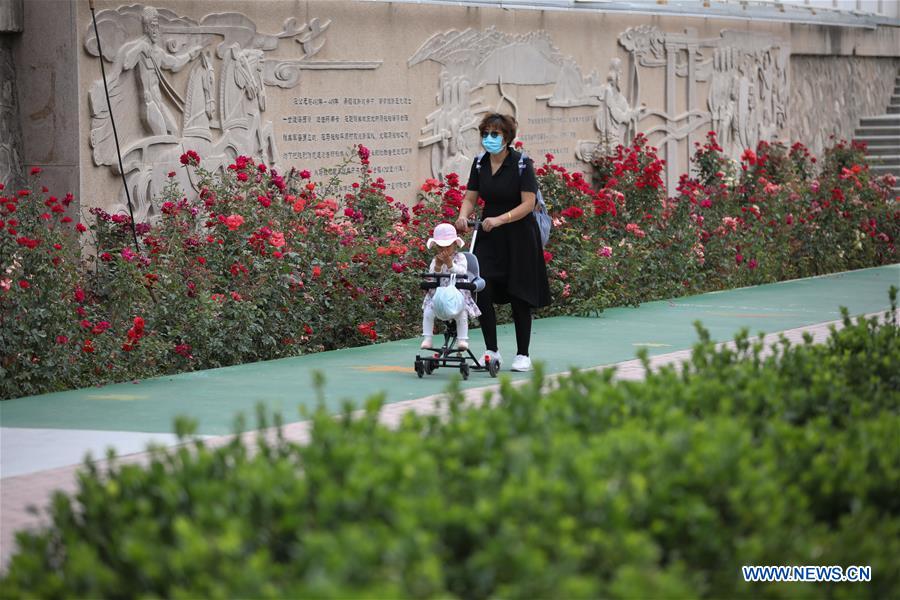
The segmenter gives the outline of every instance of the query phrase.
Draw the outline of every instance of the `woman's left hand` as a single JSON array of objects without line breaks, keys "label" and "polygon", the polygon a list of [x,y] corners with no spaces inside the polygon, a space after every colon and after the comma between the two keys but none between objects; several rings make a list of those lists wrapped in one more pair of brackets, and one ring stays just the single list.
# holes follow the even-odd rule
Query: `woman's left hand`
[{"label": "woman's left hand", "polygon": [[505,222],[497,217],[489,217],[482,221],[481,227],[485,232],[489,232],[496,227],[501,226]]}]

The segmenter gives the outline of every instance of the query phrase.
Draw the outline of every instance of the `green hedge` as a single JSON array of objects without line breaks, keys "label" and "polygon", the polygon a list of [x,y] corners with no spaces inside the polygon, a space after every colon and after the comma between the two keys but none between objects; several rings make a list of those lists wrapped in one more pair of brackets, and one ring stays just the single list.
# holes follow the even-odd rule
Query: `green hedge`
[{"label": "green hedge", "polygon": [[[704,330],[684,371],[665,369],[639,382],[612,382],[610,373],[576,372],[545,392],[539,370],[529,384],[516,389],[506,380],[493,407],[464,409],[459,391],[452,391],[447,417],[407,415],[394,431],[377,424],[381,398],[370,399],[364,417],[336,419],[318,410],[311,443],[303,447],[284,441],[208,449],[200,441],[176,450],[156,450],[150,466],[115,465],[103,473],[87,465],[74,498],[54,497],[52,526],[36,534],[19,534],[20,549],[2,583],[2,597],[457,597],[461,598],[692,597],[786,597],[883,598],[900,596],[900,333],[896,319],[852,321],[844,314],[845,328],[820,345],[782,343],[773,357],[760,357],[761,344],[744,332],[737,337],[737,350],[716,349]],[[741,565],[872,565],[872,583],[814,584],[743,583]]]}]

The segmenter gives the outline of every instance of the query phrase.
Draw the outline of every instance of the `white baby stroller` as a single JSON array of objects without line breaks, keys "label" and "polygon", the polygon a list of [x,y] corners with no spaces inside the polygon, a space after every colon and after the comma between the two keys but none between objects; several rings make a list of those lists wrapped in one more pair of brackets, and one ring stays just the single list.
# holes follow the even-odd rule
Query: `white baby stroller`
[{"label": "white baby stroller", "polygon": [[[463,379],[468,379],[470,371],[486,371],[495,378],[501,366],[498,361],[491,361],[486,357],[482,363],[467,347],[464,351],[457,347],[457,328],[455,319],[442,320],[444,327],[444,342],[441,348],[432,350],[430,355],[424,356],[417,354],[414,365],[417,374],[420,379],[426,374],[432,374],[438,367],[449,367],[458,369]],[[478,261],[473,251],[480,222],[469,223],[473,228],[472,240],[468,252],[461,252],[467,262],[467,275],[455,275],[457,289],[466,290],[476,294],[484,289],[485,281],[481,278]],[[424,290],[439,288],[441,279],[454,276],[450,273],[441,273],[429,272],[418,275],[424,279],[419,286]]]}]

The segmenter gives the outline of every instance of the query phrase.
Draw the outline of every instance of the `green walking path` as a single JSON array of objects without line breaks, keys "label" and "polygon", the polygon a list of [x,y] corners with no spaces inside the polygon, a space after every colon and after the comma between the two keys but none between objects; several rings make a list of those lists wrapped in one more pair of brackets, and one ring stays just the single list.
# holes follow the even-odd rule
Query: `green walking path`
[{"label": "green walking path", "polygon": [[[199,434],[231,434],[235,415],[243,411],[251,424],[258,401],[282,413],[287,423],[301,420],[298,404],[313,408],[317,402],[311,376],[316,369],[326,375],[325,398],[329,410],[337,411],[345,399],[357,404],[373,393],[384,391],[388,402],[414,399],[444,391],[451,378],[459,378],[458,370],[442,369],[420,380],[411,369],[420,339],[415,339],[152,379],[143,381],[28,397],[0,402],[0,423],[4,427],[75,429],[170,433],[175,415],[187,415],[199,421]],[[632,359],[640,347],[647,347],[651,356],[688,348],[697,340],[693,322],[699,319],[717,341],[729,340],[743,326],[753,333],[768,333],[839,319],[839,306],[845,306],[855,315],[881,311],[889,307],[888,288],[900,284],[900,264],[886,266],[819,277],[647,303],[635,308],[611,308],[595,318],[560,317],[535,320],[531,352],[533,359],[544,363],[548,373],[568,371],[573,366],[586,368]],[[515,352],[514,330],[508,325],[499,327],[500,348],[506,364],[501,374],[517,379],[529,376],[506,370]],[[494,382],[487,373],[474,371],[462,387],[484,386]],[[472,333],[474,353],[483,350],[478,331]]]}]

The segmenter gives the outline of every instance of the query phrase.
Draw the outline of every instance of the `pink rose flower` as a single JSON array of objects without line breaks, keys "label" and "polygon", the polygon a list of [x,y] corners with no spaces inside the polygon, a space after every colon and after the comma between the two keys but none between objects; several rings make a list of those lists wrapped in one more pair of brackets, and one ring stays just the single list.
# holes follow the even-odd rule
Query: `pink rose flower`
[{"label": "pink rose flower", "polygon": [[238,229],[244,222],[244,218],[240,215],[232,214],[225,219],[225,223],[229,230],[234,231]]}]

